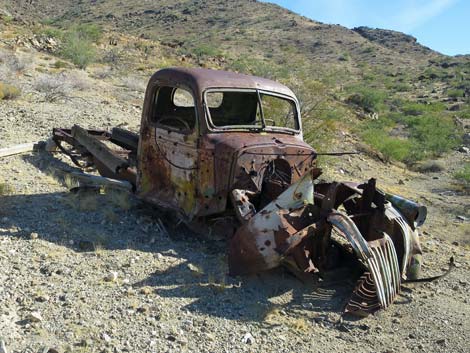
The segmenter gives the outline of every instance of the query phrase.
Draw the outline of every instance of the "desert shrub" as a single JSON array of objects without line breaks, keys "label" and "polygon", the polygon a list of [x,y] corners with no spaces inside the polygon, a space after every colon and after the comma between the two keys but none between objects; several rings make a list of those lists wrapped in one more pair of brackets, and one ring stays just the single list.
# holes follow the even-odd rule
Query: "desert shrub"
[{"label": "desert shrub", "polygon": [[8,184],[4,182],[0,182],[0,196],[6,195],[11,193],[12,191],[12,187]]},{"label": "desert shrub", "polygon": [[29,60],[24,57],[20,57],[14,54],[8,53],[9,52],[0,51],[0,63],[2,63],[5,70],[7,71],[6,74],[13,73],[20,73],[24,71],[30,64],[32,60]]},{"label": "desert shrub", "polygon": [[470,109],[465,109],[467,110],[463,110],[458,113],[458,117],[462,119],[470,119]]},{"label": "desert shrub", "polygon": [[120,61],[122,56],[121,52],[117,49],[113,48],[105,52],[102,57],[102,60],[101,60],[103,63],[116,64]]},{"label": "desert shrub", "polygon": [[463,167],[463,168],[458,171],[454,174],[454,178],[458,180],[464,184],[465,186],[470,187],[470,163],[467,162]]},{"label": "desert shrub", "polygon": [[403,104],[402,109],[401,109],[405,115],[413,116],[417,116],[422,115],[426,113],[435,113],[445,111],[446,107],[444,103],[436,102],[428,104],[422,103],[410,102],[408,102]]},{"label": "desert shrub", "polygon": [[364,110],[368,112],[375,112],[379,111],[382,107],[386,96],[385,92],[377,89],[365,87],[354,87],[350,89],[354,92],[345,100],[349,103],[360,107]]},{"label": "desert shrub", "polygon": [[12,85],[0,82],[0,100],[4,99],[5,100],[10,99],[14,99],[20,96],[21,94],[21,90],[16,87]]},{"label": "desert shrub", "polygon": [[144,92],[146,87],[145,84],[145,80],[136,77],[130,76],[123,78],[122,81],[123,86],[124,86],[133,91],[140,92]]},{"label": "desert shrub", "polygon": [[61,50],[61,55],[65,58],[71,61],[78,67],[82,69],[86,68],[87,66],[95,60],[96,56],[96,52],[92,42],[86,39],[82,38],[79,33],[71,32],[66,34],[62,51]]},{"label": "desert shrub", "polygon": [[212,45],[208,44],[202,44],[192,49],[192,52],[197,58],[221,56],[221,51],[216,47]]},{"label": "desert shrub", "polygon": [[60,74],[58,75],[51,75],[43,74],[38,77],[34,83],[33,88],[44,95],[44,100],[48,102],[54,102],[66,98],[71,90],[71,85],[67,81],[65,75]]},{"label": "desert shrub", "polygon": [[447,91],[447,95],[452,98],[460,98],[464,97],[465,91],[462,89],[451,89]]},{"label": "desert shrub", "polygon": [[80,24],[73,27],[63,35],[63,47],[61,54],[63,57],[73,62],[77,66],[82,69],[86,68],[91,63],[95,61],[96,57],[96,51],[93,43],[99,41],[102,36],[102,31],[99,26],[88,24]]},{"label": "desert shrub", "polygon": [[98,67],[94,72],[93,75],[95,78],[102,79],[109,78],[112,74],[112,69],[108,66]]},{"label": "desert shrub", "polygon": [[68,66],[66,62],[59,60],[57,60],[53,65],[54,68],[59,69],[66,68]]},{"label": "desert shrub", "polygon": [[410,84],[403,82],[398,82],[393,85],[392,85],[391,89],[392,89],[398,92],[406,92],[411,90],[411,88]]},{"label": "desert shrub", "polygon": [[365,54],[372,53],[375,51],[375,48],[371,46],[365,48],[361,51]]},{"label": "desert shrub", "polygon": [[92,42],[97,42],[102,38],[103,34],[101,27],[95,24],[80,24],[73,27],[72,26],[71,32],[73,33],[77,33],[81,39],[88,40]]},{"label": "desert shrub", "polygon": [[446,116],[429,114],[425,116],[415,117],[408,120],[408,124],[411,134],[411,138],[415,140],[417,149],[416,153],[416,157],[423,157],[434,157],[449,151],[457,146],[460,142],[460,138],[455,124],[453,120]]},{"label": "desert shrub", "polygon": [[364,141],[373,147],[383,155],[386,160],[408,161],[411,157],[413,149],[413,143],[407,139],[393,137],[388,134],[385,130],[376,128],[372,128],[365,131],[362,135]]},{"label": "desert shrub", "polygon": [[[365,142],[383,154],[386,159],[392,159],[411,164],[423,159],[436,157],[456,147],[460,142],[461,138],[458,133],[458,130],[453,120],[448,116],[438,113],[423,112],[420,109],[420,116],[406,115],[398,112],[385,114],[376,121],[369,121],[362,123],[359,132]],[[390,136],[390,132],[397,126],[405,126],[405,135],[401,137]],[[435,106],[429,109],[437,109]]]},{"label": "desert shrub", "polygon": [[339,62],[340,61],[348,61],[350,60],[350,56],[349,53],[346,52],[342,54],[338,57]]},{"label": "desert shrub", "polygon": [[440,172],[444,170],[445,170],[445,168],[443,164],[437,161],[433,160],[429,160],[421,163],[416,164],[414,167],[415,170],[422,173],[427,173]]},{"label": "desert shrub", "polygon": [[57,28],[51,27],[42,27],[35,30],[35,33],[41,36],[47,37],[51,37],[57,39],[62,39],[64,32],[61,30]]}]

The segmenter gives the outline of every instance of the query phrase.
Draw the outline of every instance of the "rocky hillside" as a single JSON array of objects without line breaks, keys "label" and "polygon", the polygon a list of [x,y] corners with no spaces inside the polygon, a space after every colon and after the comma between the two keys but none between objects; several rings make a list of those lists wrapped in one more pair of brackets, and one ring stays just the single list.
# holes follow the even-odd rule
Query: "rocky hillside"
[{"label": "rocky hillside", "polygon": [[[306,109],[305,120],[328,121],[324,124],[311,123],[310,131],[329,128],[330,132],[355,127],[367,129],[359,120],[370,115],[384,117],[383,125],[387,125],[387,139],[394,139],[393,129],[404,127],[407,132],[400,137],[416,136],[409,119],[389,118],[391,113],[397,112],[407,116],[410,104],[440,103],[432,109],[446,117],[449,133],[444,139],[455,139],[457,143],[442,150],[435,150],[422,157],[391,153],[389,149],[363,136],[361,138],[388,158],[400,160],[409,163],[415,160],[434,157],[453,148],[458,148],[463,132],[460,126],[450,126],[452,118],[467,119],[470,115],[468,100],[470,93],[470,60],[468,56],[448,57],[421,45],[413,37],[394,31],[361,27],[351,30],[341,26],[325,24],[302,17],[278,6],[251,0],[218,1],[214,0],[146,1],[142,0],[124,1],[77,1],[23,0],[15,2],[0,0],[0,8],[11,14],[11,18],[31,27],[56,28],[66,30],[77,23],[88,23],[102,26],[107,32],[124,33],[148,40],[170,52],[172,57],[179,57],[191,66],[206,66],[250,73],[279,80],[294,88],[306,106],[316,106],[316,111]],[[313,143],[326,134],[313,134],[310,139]],[[421,105],[419,113],[425,113],[426,107]],[[415,139],[409,143],[425,143]],[[154,64],[149,72],[159,68]],[[446,109],[452,109],[453,113],[447,113]]]}]

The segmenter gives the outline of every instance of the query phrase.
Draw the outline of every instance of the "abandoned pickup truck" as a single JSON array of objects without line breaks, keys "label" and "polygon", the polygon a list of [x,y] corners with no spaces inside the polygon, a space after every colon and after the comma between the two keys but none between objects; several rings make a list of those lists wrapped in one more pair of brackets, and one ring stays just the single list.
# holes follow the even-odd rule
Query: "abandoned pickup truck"
[{"label": "abandoned pickup truck", "polygon": [[[426,208],[401,197],[387,194],[377,189],[374,178],[362,184],[347,182],[318,182],[321,171],[316,164],[317,152],[303,140],[299,103],[292,90],[271,80],[234,73],[204,69],[171,68],[159,71],[151,77],[146,92],[139,135],[119,128],[108,131],[86,130],[78,126],[68,129],[53,129],[53,146],[68,154],[77,165],[96,168],[102,176],[129,182],[138,197],[161,208],[172,211],[191,228],[222,232],[228,239],[229,270],[232,275],[242,275],[267,270],[284,264],[301,276],[312,276],[328,269],[340,249],[346,254],[353,255],[363,271],[345,311],[363,315],[389,306],[400,291],[401,282],[407,278],[417,278],[421,263],[421,251],[417,229],[426,219]],[[111,142],[120,150],[109,148]]]}]

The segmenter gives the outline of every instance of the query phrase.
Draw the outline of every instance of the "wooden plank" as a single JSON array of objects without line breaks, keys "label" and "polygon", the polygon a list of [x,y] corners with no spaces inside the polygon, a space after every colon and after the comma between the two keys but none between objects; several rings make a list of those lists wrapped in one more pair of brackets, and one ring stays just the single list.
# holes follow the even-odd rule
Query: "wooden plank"
[{"label": "wooden plank", "polygon": [[101,186],[113,188],[122,189],[131,192],[133,187],[132,184],[126,181],[113,179],[89,174],[80,172],[64,172],[63,173],[70,176],[73,180],[77,180],[80,186],[88,185],[89,186]]},{"label": "wooden plank", "polygon": [[37,146],[39,146],[40,142],[35,142],[31,143],[26,143],[0,149],[0,157],[5,157],[34,151],[37,150]]},{"label": "wooden plank", "polygon": [[118,174],[121,170],[125,170],[129,165],[127,161],[114,153],[102,142],[88,133],[86,130],[77,125],[74,125],[71,131],[72,136],[77,140],[77,142],[89,151],[93,157],[107,168],[113,173]]}]

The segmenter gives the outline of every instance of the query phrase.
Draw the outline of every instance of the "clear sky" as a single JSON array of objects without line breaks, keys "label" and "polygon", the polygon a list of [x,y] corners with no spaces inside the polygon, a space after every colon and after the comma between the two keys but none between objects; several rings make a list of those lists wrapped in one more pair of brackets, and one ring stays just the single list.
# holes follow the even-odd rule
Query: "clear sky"
[{"label": "clear sky", "polygon": [[326,23],[342,25],[349,28],[364,26],[375,28],[391,29],[410,34],[417,38],[420,43],[444,54],[450,55],[463,54],[470,54],[470,0],[339,0],[261,0],[265,2],[275,3],[314,20]]}]

